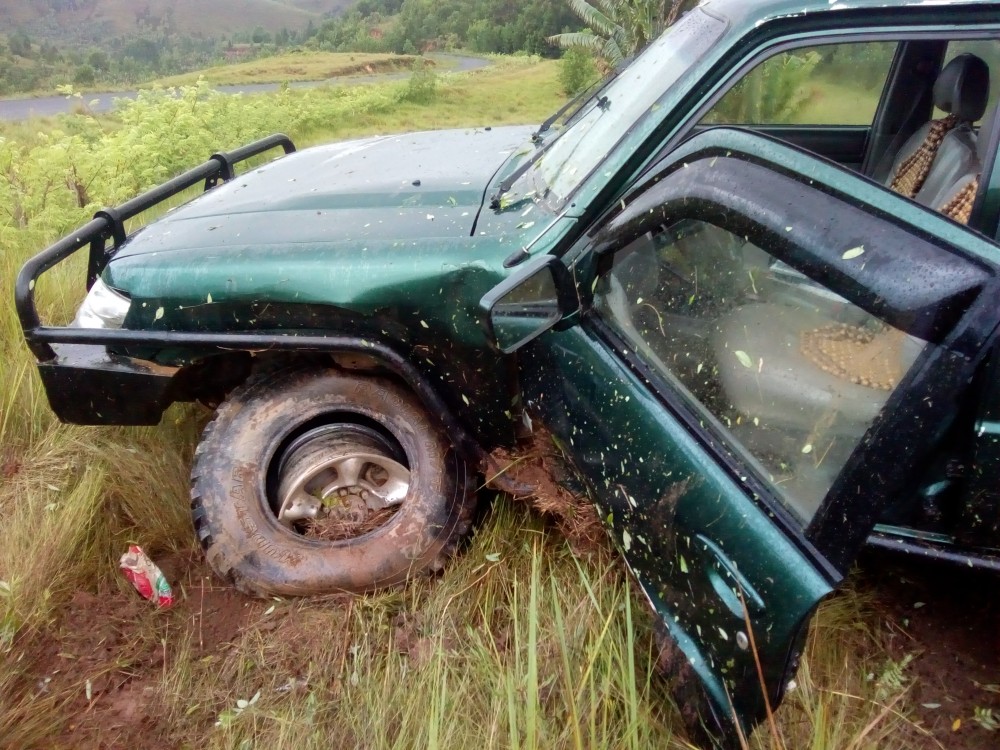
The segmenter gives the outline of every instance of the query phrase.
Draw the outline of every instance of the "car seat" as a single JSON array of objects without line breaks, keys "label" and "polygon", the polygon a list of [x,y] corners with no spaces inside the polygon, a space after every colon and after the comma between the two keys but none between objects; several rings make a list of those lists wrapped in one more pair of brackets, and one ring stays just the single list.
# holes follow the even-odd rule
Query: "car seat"
[{"label": "car seat", "polygon": [[933,104],[948,115],[944,118],[927,122],[912,135],[895,156],[886,184],[895,191],[912,198],[923,205],[940,210],[946,206],[945,194],[962,175],[978,171],[979,161],[972,124],[984,115],[989,92],[989,68],[982,59],[967,52],[952,59],[939,74],[933,89]]}]

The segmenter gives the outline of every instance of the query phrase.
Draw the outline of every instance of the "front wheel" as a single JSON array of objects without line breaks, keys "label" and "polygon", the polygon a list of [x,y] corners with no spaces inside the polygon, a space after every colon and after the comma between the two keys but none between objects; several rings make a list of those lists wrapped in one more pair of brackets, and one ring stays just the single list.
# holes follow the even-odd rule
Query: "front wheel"
[{"label": "front wheel", "polygon": [[439,568],[444,558],[468,527],[474,501],[473,485],[464,461],[455,452],[440,426],[429,418],[413,394],[389,379],[378,377],[348,375],[335,370],[282,370],[252,379],[229,396],[203,434],[192,472],[192,511],[196,530],[212,567],[243,591],[257,595],[295,595],[369,591],[401,582],[414,575]]}]

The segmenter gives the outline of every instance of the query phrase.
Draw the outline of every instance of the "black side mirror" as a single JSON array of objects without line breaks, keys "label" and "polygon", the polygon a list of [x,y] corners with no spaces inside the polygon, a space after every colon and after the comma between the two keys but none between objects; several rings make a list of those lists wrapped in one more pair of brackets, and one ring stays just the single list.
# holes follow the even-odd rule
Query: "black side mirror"
[{"label": "black side mirror", "polygon": [[503,353],[512,353],[554,326],[564,318],[576,311],[578,304],[571,277],[560,259],[550,255],[544,255],[532,260],[486,294],[479,303],[486,315],[486,324],[489,335]]}]

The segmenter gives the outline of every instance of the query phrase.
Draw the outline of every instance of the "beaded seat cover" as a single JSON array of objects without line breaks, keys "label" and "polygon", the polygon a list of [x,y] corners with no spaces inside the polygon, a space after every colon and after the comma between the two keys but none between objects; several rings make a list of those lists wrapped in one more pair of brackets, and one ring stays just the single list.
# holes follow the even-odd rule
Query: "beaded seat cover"
[{"label": "beaded seat cover", "polygon": [[[898,383],[903,374],[901,359],[903,334],[893,329],[875,331],[845,324],[833,324],[801,332],[800,348],[804,356],[825,372],[861,386],[888,391]],[[901,163],[890,186],[893,191],[910,198],[915,197],[925,182],[944,136],[959,123],[954,114],[933,122],[924,141],[918,149]],[[938,211],[963,225],[968,223],[979,185],[978,175],[962,188],[944,205]]]},{"label": "beaded seat cover", "polygon": [[979,177],[977,176],[962,188],[953,198],[940,208],[940,213],[945,215],[962,224],[968,224],[979,186]]},{"label": "beaded seat cover", "polygon": [[[890,186],[893,191],[910,198],[914,198],[918,194],[929,174],[939,148],[945,136],[959,124],[958,116],[951,114],[941,119],[933,121],[923,143],[908,157],[900,165]],[[979,181],[977,176],[961,189],[953,198],[940,208],[939,212],[963,224],[968,224]]]},{"label": "beaded seat cover", "polygon": [[909,198],[914,198],[920,190],[931,170],[932,165],[938,150],[946,134],[955,128],[959,121],[955,115],[951,114],[941,119],[932,121],[928,132],[923,142],[913,153],[902,161],[890,185],[890,189]]},{"label": "beaded seat cover", "polygon": [[858,385],[878,390],[890,391],[899,381],[903,374],[901,358],[904,333],[893,329],[875,331],[845,324],[838,323],[801,332],[800,345],[803,354],[823,371]]}]

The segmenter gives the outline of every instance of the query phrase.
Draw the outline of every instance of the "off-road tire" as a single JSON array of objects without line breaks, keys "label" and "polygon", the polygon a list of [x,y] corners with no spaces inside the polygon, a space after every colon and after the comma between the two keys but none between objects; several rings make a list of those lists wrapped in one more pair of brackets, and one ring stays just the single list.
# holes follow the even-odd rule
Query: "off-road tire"
[{"label": "off-road tire", "polygon": [[[285,370],[263,373],[232,392],[205,429],[195,455],[191,483],[191,505],[195,530],[213,570],[240,590],[251,595],[311,595],[338,592],[364,592],[398,584],[415,575],[439,569],[469,527],[475,501],[474,484],[464,460],[455,452],[441,426],[428,415],[413,393],[383,377],[348,375],[335,369]],[[352,538],[329,541],[307,537],[279,522],[274,507],[274,487],[283,452],[301,434],[322,424],[357,424],[394,442],[410,471],[408,490],[396,513],[382,526]]]}]

